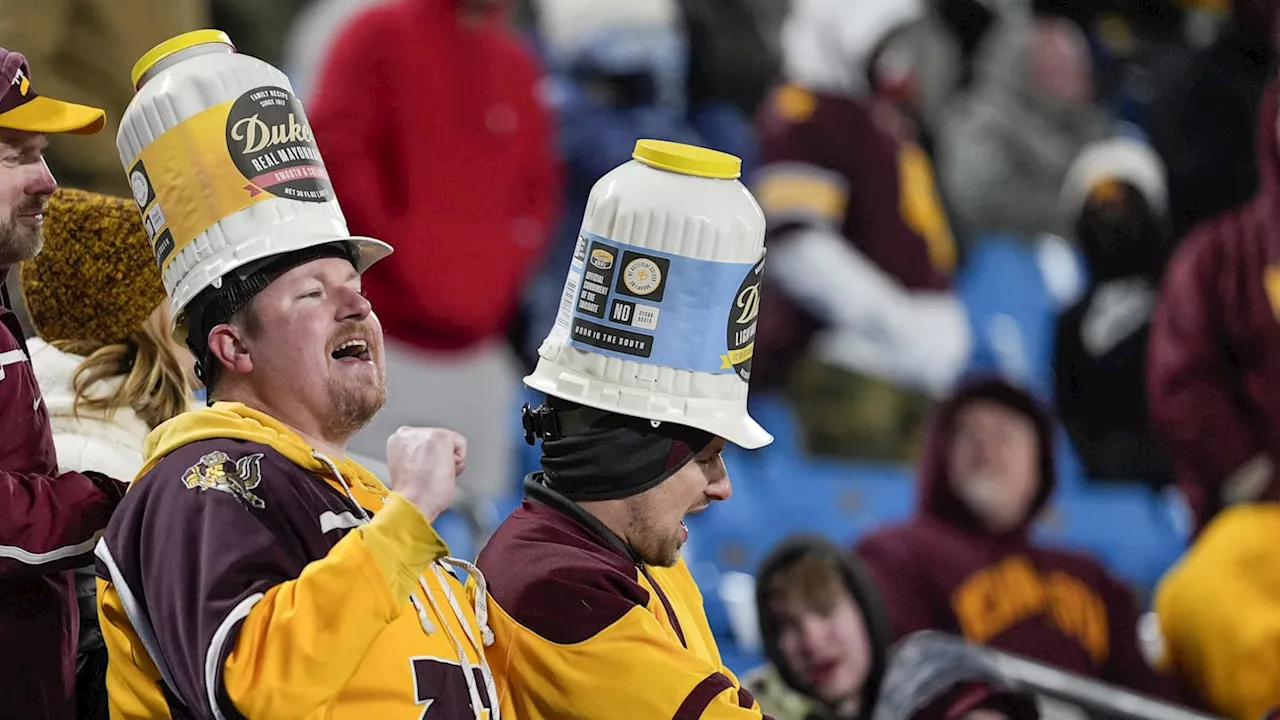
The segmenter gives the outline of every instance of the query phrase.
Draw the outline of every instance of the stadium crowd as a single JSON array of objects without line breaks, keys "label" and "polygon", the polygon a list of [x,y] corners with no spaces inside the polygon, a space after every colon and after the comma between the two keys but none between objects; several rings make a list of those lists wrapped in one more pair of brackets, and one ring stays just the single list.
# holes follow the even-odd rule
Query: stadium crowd
[{"label": "stadium crowd", "polygon": [[[164,717],[667,718],[810,720],[989,720],[1280,716],[1280,569],[1269,542],[1280,528],[1280,400],[1268,399],[1280,349],[1280,3],[1273,0],[576,0],[0,0],[0,221],[0,646],[0,719]],[[219,213],[165,250],[160,239],[199,212],[168,198],[225,195],[203,165],[157,162],[128,118],[146,92],[183,87],[171,72],[237,54],[261,59],[289,98],[291,136],[327,206],[249,187],[254,202],[334,209],[320,235],[293,209],[231,222]],[[707,375],[671,352],[634,363],[566,339],[584,266],[611,274],[619,244],[617,294],[662,305],[664,317],[710,322],[678,281],[697,266],[706,293],[735,290],[742,337]],[[1081,544],[1042,542],[1037,530],[1079,483],[1171,499],[1177,543],[1147,581],[1133,578],[1123,542],[1103,557]],[[591,218],[645,205],[624,188],[657,167],[671,208],[710,183],[738,182],[752,199],[722,228],[713,202],[680,223],[603,233]],[[884,488],[911,500],[854,530],[816,521],[823,472],[842,488]],[[1099,691],[1082,703],[991,658],[1027,659]],[[729,528],[757,549],[743,577],[729,571],[706,528]],[[699,223],[717,229],[716,256],[651,240]],[[995,654],[910,651],[930,631]],[[1122,513],[1096,516],[1142,529],[1146,520]],[[240,137],[214,132],[218,153]],[[1113,532],[1086,517],[1084,535]],[[188,124],[185,148],[205,147]]]}]

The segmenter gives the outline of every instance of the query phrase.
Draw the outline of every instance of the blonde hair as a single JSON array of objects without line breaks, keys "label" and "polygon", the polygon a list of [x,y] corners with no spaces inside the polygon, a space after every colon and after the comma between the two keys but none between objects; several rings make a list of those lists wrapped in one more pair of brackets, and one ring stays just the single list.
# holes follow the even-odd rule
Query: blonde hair
[{"label": "blonde hair", "polygon": [[[72,384],[75,395],[73,411],[78,417],[82,410],[100,412],[108,421],[117,409],[129,406],[148,426],[153,428],[189,409],[194,385],[192,371],[180,354],[168,331],[168,312],[161,311],[151,315],[122,342],[107,344],[92,340],[58,340],[51,344],[60,350],[84,357],[73,378]],[[98,383],[118,377],[123,378],[114,391],[105,395],[93,391]]]}]

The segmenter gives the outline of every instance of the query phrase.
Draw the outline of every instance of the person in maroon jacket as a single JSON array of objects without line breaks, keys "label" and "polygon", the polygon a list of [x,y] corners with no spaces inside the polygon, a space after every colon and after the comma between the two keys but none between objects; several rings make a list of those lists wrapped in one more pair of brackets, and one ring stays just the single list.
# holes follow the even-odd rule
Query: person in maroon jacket
[{"label": "person in maroon jacket", "polygon": [[1175,689],[1147,665],[1138,642],[1139,611],[1129,591],[1097,562],[1082,555],[1032,546],[1028,540],[1028,527],[1049,499],[1056,482],[1052,454],[1052,420],[1030,395],[998,378],[980,378],[966,383],[937,412],[920,471],[920,504],[915,519],[868,536],[855,548],[883,596],[895,640],[922,630],[937,630],[1155,697],[1173,698]]},{"label": "person in maroon jacket", "polygon": [[951,288],[957,257],[953,235],[916,122],[923,99],[922,51],[936,42],[926,3],[916,0],[795,0],[784,34],[786,82],[775,89],[761,109],[759,124],[764,164],[750,182],[768,221],[770,304],[760,312],[753,388],[787,387],[800,417],[808,450],[814,454],[901,461],[914,456],[933,396],[947,393],[970,355],[971,333],[968,316]]},{"label": "person in maroon jacket", "polygon": [[1280,379],[1280,234],[1280,141],[1277,137],[1280,80],[1274,80],[1263,96],[1257,137],[1259,185],[1256,195],[1238,210],[1201,224],[1181,242],[1165,273],[1150,330],[1147,381],[1149,406],[1154,426],[1172,454],[1177,481],[1194,513],[1197,533],[1220,511],[1231,504],[1263,500],[1280,501],[1280,483],[1276,482],[1276,452],[1280,447],[1280,397],[1275,388]]},{"label": "person in maroon jacket", "polygon": [[37,95],[23,55],[0,47],[0,201],[0,648],[7,649],[0,658],[0,718],[65,720],[74,716],[74,687],[79,618],[72,568],[91,564],[94,545],[123,494],[124,486],[101,474],[59,473],[49,417],[30,363],[22,330],[10,309],[4,280],[10,267],[39,253],[43,242],[41,230],[45,205],[57,186],[43,158],[47,133],[93,134],[104,126],[104,111]]}]

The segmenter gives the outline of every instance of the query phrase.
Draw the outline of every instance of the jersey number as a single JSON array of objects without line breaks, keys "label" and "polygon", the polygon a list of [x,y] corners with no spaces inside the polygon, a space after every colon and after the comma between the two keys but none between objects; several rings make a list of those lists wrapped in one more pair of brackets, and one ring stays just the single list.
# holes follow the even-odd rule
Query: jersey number
[{"label": "jersey number", "polygon": [[[421,720],[448,720],[473,716],[468,685],[461,666],[457,662],[431,657],[418,657],[411,660],[415,684],[415,697],[417,705],[425,705]],[[482,716],[487,719],[493,713],[480,668],[473,668],[474,679],[484,711]]]}]

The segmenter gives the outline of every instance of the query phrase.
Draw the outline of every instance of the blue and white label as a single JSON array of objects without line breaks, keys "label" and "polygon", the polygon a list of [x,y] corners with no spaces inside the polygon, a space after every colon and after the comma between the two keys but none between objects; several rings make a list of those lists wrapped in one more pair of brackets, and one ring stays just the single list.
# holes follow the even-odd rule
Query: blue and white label
[{"label": "blue and white label", "polygon": [[566,283],[554,334],[568,344],[591,352],[669,368],[715,374],[737,373],[744,381],[749,380],[763,259],[756,263],[719,262],[691,258],[629,245],[583,231],[580,235]]}]

